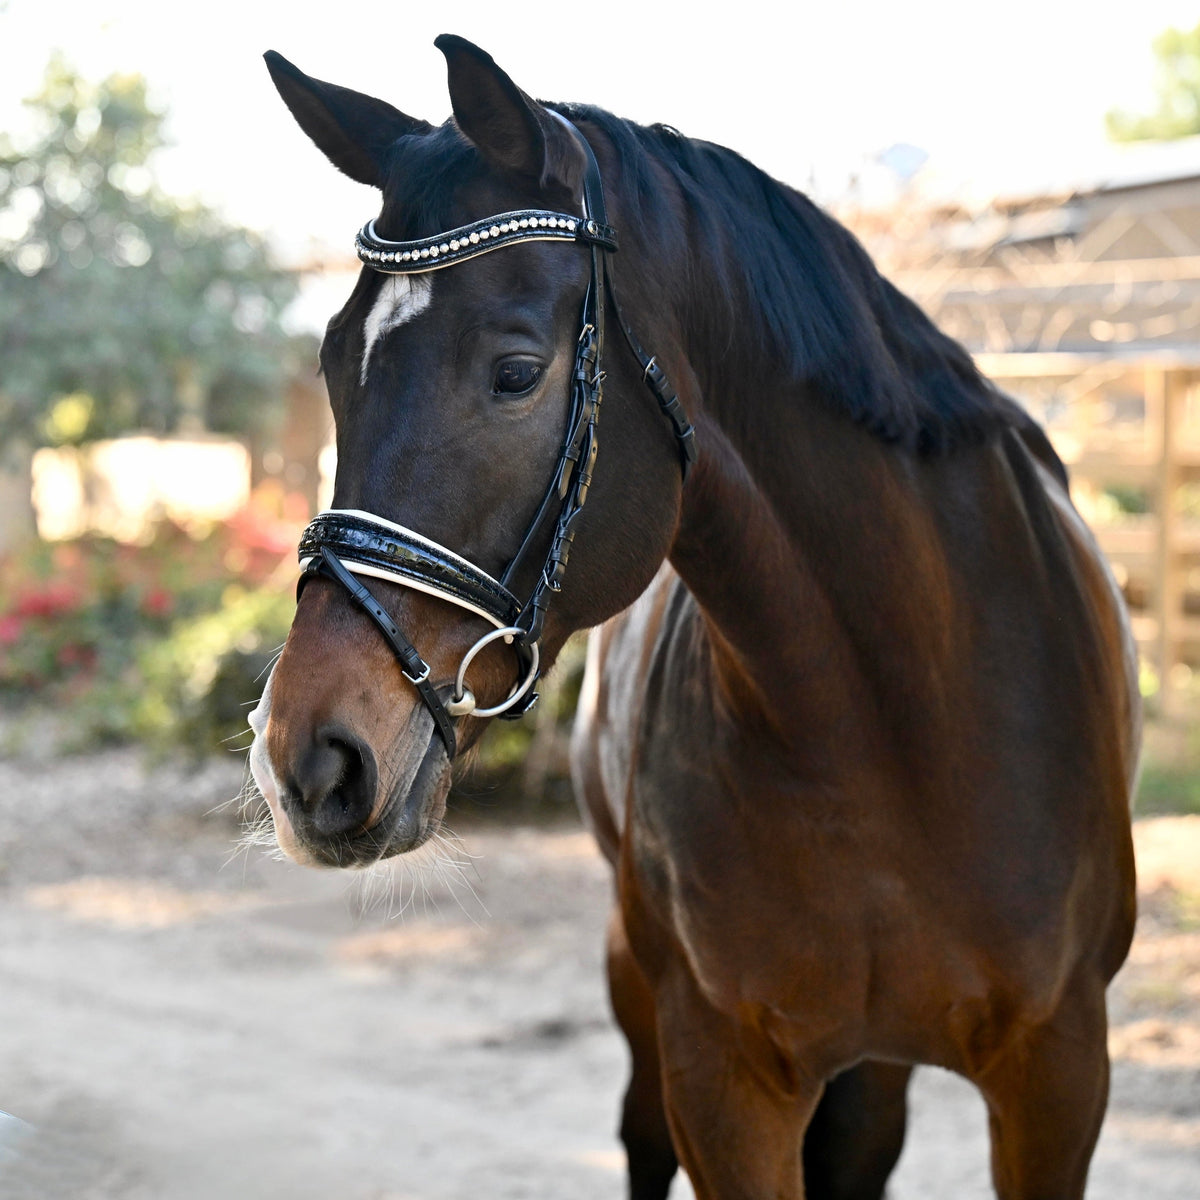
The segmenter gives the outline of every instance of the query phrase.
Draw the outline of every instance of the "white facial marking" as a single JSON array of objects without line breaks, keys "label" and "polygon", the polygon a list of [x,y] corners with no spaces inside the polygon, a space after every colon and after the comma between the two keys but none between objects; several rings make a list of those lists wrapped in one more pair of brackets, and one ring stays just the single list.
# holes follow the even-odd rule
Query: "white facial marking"
[{"label": "white facial marking", "polygon": [[254,738],[249,755],[249,762],[252,778],[268,804],[274,824],[277,843],[284,854],[301,865],[310,865],[311,859],[298,844],[289,819],[282,805],[278,783],[266,747],[266,731],[270,716],[273,668],[259,703],[249,715],[249,722]]},{"label": "white facial marking", "polygon": [[385,279],[378,296],[364,324],[364,349],[360,374],[360,383],[365,383],[371,354],[376,342],[390,331],[415,317],[427,308],[431,302],[432,282],[426,275],[388,275]]}]

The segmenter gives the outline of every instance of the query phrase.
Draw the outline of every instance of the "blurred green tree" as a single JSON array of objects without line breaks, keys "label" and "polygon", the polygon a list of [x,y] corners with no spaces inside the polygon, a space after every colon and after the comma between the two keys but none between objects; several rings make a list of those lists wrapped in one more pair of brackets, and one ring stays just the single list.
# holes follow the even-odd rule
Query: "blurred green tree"
[{"label": "blurred green tree", "polygon": [[88,83],[59,57],[49,62],[41,92],[28,102],[34,117],[33,133],[22,141],[0,134],[0,430],[9,444],[75,444],[136,429],[162,433],[200,428],[233,434],[261,430],[279,415],[284,377],[298,353],[312,353],[285,334],[279,319],[297,291],[295,276],[274,264],[261,237],[228,224],[204,206],[169,197],[156,185],[151,158],[162,143],[163,115],[148,102],[146,82],[138,75],[113,76],[98,84]]},{"label": "blurred green tree", "polygon": [[1200,23],[1193,30],[1185,31],[1169,28],[1154,40],[1153,49],[1156,60],[1158,105],[1152,113],[1133,114],[1120,110],[1109,111],[1106,118],[1107,133],[1114,141],[1169,140],[1200,133]]}]

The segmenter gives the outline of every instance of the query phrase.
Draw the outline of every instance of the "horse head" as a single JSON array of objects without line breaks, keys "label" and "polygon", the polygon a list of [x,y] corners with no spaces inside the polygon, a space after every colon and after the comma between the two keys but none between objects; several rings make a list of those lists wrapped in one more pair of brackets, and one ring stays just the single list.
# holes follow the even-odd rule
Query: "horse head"
[{"label": "horse head", "polygon": [[[612,321],[601,366],[595,336],[605,314],[605,230],[585,238],[588,203],[599,204],[592,151],[577,127],[523,93],[489,56],[463,39],[443,35],[436,43],[447,59],[453,118],[436,128],[374,98],[309,77],[274,52],[266,60],[276,87],[301,127],[340,171],[382,191],[382,209],[358,238],[363,269],[349,300],[328,325],[320,355],[335,420],[337,460],[332,512],[309,528],[304,584],[289,637],[253,717],[252,772],[271,808],[280,847],[308,865],[357,866],[417,847],[435,832],[445,809],[453,754],[477,742],[493,709],[502,709],[552,663],[568,636],[623,609],[644,589],[669,550],[679,516],[681,473],[669,426],[646,399],[645,380],[657,371]],[[645,275],[631,264],[621,295],[640,330],[668,360],[675,343],[665,312],[647,312]],[[500,580],[511,608],[470,599]],[[410,574],[378,568],[390,554],[417,566]],[[604,377],[603,451],[596,455],[600,378]],[[603,164],[605,183],[618,179],[618,163]],[[571,570],[555,569],[565,539]],[[620,192],[612,190],[613,214],[620,221]]]}]

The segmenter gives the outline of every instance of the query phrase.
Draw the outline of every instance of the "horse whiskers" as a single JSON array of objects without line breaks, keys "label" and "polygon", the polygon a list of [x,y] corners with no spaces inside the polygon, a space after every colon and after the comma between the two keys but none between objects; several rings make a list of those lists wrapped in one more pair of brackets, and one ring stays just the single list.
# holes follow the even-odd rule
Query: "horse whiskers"
[{"label": "horse whiskers", "polygon": [[395,881],[392,872],[377,862],[355,871],[348,882],[348,888],[353,889],[352,904],[353,913],[356,919],[361,919],[369,913],[378,909],[386,909],[387,919],[391,920],[391,911],[395,888]]},{"label": "horse whiskers", "polygon": [[[286,643],[277,647],[272,653],[268,662],[255,678],[254,683],[259,682],[273,670],[281,655]],[[257,704],[259,701],[253,701],[249,704]]]},{"label": "horse whiskers", "polygon": [[[436,839],[442,843],[450,851],[454,854],[464,856],[472,865],[477,861],[483,858],[483,854],[473,854],[467,848],[460,835],[452,829],[443,821],[435,835]],[[466,866],[466,863],[460,863],[456,865]]]},{"label": "horse whiskers", "polygon": [[244,777],[242,787],[236,795],[214,807],[210,812],[216,814],[237,805],[237,814],[243,828],[223,866],[227,867],[240,855],[248,859],[251,848],[265,850],[269,857],[281,861],[286,857],[279,848],[275,834],[274,822],[267,803],[248,769]]},{"label": "horse whiskers", "polygon": [[354,871],[349,887],[354,890],[353,903],[354,915],[359,919],[373,912],[383,912],[387,921],[395,920],[416,909],[419,900],[426,915],[431,909],[440,913],[439,894],[449,894],[466,917],[478,926],[479,922],[460,890],[464,885],[479,912],[490,918],[490,914],[466,873],[474,870],[474,862],[456,856],[466,852],[456,834],[438,831],[420,848],[386,862],[382,858]]},{"label": "horse whiskers", "polygon": [[219,802],[205,812],[205,816],[212,816],[223,813],[237,805],[238,814],[244,819],[251,807],[256,808],[260,802],[266,803],[258,789],[248,768],[244,773],[242,784],[238,791],[227,799]]},{"label": "horse whiskers", "polygon": [[[463,884],[484,916],[490,918],[491,914],[479,895],[468,874],[473,873],[479,878],[474,860],[480,856],[472,856],[465,850],[460,837],[444,827],[434,834],[433,843],[440,851],[435,859],[442,881],[455,899],[463,913],[475,924],[479,924],[478,920],[468,911],[455,886],[456,881]],[[467,854],[467,862],[455,856],[459,853]]]}]

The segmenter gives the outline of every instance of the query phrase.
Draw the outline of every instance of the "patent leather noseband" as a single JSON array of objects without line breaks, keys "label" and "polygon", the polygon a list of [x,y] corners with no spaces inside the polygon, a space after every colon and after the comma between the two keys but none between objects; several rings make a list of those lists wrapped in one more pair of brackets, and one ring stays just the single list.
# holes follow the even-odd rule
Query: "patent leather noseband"
[{"label": "patent leather noseband", "polygon": [[[580,144],[586,162],[582,216],[529,208],[492,216],[448,232],[404,243],[380,238],[371,220],[356,237],[357,254],[364,264],[386,275],[430,272],[515,243],[537,240],[585,246],[591,255],[591,276],[585,297],[571,383],[570,411],[563,443],[544,497],[516,552],[499,581],[449,549],[409,529],[361,510],[328,510],[319,514],[304,531],[299,548],[302,587],[315,574],[336,580],[374,622],[431,713],[450,759],[456,752],[455,718],[471,714],[515,719],[535,704],[542,632],[551,598],[561,589],[571,547],[590,486],[598,448],[597,431],[604,373],[601,367],[606,309],[610,300],[627,343],[641,365],[643,377],[676,435],[683,478],[696,457],[695,432],[656,358],[644,352],[623,317],[610,283],[608,256],[617,249],[616,231],[608,224],[599,167],[585,137],[565,118],[554,112]],[[429,666],[359,577],[384,579],[432,595],[485,619],[493,626],[464,655],[448,700],[431,684]],[[481,710],[465,682],[466,669],[486,644],[502,639],[515,650],[519,677],[504,702]],[[553,521],[547,553],[527,599],[521,602],[509,588],[533,547],[544,537]]]}]

